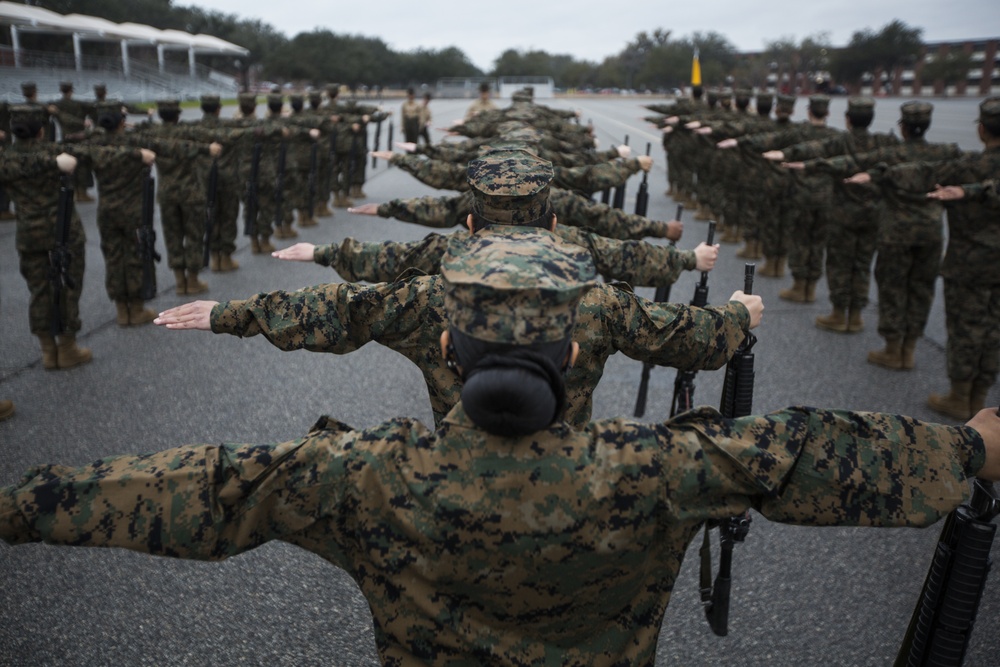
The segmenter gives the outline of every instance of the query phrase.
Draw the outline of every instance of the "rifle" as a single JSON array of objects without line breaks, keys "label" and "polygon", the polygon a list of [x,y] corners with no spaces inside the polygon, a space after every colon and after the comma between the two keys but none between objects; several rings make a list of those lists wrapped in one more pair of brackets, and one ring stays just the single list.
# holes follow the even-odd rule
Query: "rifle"
[{"label": "rifle", "polygon": [[[627,183],[627,180],[615,189],[613,201],[613,207],[620,210],[624,208],[625,191]],[[629,142],[629,136],[626,134],[623,145],[628,146]]]},{"label": "rifle", "polygon": [[[646,406],[650,376],[654,364],[647,362],[643,362],[639,386],[633,414],[637,419],[644,416]],[[656,302],[665,302],[670,300],[671,285],[657,286],[654,298]],[[636,204],[636,214],[640,215],[640,205],[644,214],[649,195],[642,190],[646,186],[645,175]],[[680,220],[683,213],[683,205],[678,205],[675,219]],[[669,241],[672,247],[676,246],[676,241]],[[645,200],[642,199],[645,194]]]},{"label": "rifle", "polygon": [[317,192],[318,164],[318,153],[319,145],[317,141],[313,141],[310,150],[310,166],[308,178],[308,190],[307,211],[309,219],[313,219],[314,215]]},{"label": "rifle", "polygon": [[156,234],[153,224],[155,209],[155,180],[152,175],[150,168],[145,168],[142,178],[142,211],[141,224],[137,231],[137,238],[142,265],[142,283],[139,296],[143,300],[148,300],[154,298],[156,294],[156,285],[154,267],[154,262],[161,262],[161,257],[155,249]]},{"label": "rifle", "polygon": [[[387,147],[392,151],[393,141],[394,128],[392,119],[390,119],[389,122],[387,140]],[[390,161],[387,168],[391,168],[391,161]]]},{"label": "rifle", "polygon": [[207,190],[205,231],[203,247],[203,268],[209,266],[210,248],[210,243],[213,233],[213,228],[216,212],[217,183],[218,179],[218,163],[217,159],[213,159],[209,174]]},{"label": "rifle", "polygon": [[257,186],[261,156],[263,147],[261,142],[254,144],[252,155],[250,173],[246,185],[246,204],[244,208],[244,235],[252,237],[256,236],[256,224],[259,208],[258,190]]},{"label": "rifle", "polygon": [[[639,189],[636,196],[635,215],[646,217],[648,209],[648,202],[649,198],[648,191],[648,172],[644,171]],[[647,142],[646,156],[649,156],[651,151],[651,143]]]},{"label": "rifle", "polygon": [[359,160],[364,159],[360,154],[359,144],[360,144],[360,133],[353,133],[351,147],[348,173],[347,196],[350,196],[350,190],[354,185],[354,180],[359,164]]},{"label": "rifle", "polygon": [[63,288],[76,288],[75,282],[69,274],[70,256],[68,246],[71,221],[73,212],[74,188],[69,174],[61,174],[58,201],[54,247],[49,252],[49,279],[52,289],[52,316],[50,326],[50,333],[54,337],[62,333],[65,324],[62,315]]},{"label": "rifle", "polygon": [[[693,395],[695,387],[693,381],[697,371],[679,371],[675,379],[670,415],[672,417],[681,412],[689,410],[693,407]],[[690,305],[698,307],[703,307],[707,304],[708,290],[707,280],[708,272],[702,272],[700,280],[695,288],[695,292]],[[707,244],[713,245],[716,222],[710,220],[709,225]]]},{"label": "rifle", "polygon": [[[718,522],[712,521],[707,523],[702,547],[700,551],[701,561],[700,589],[707,620],[713,632],[719,636],[727,636],[731,580],[732,553],[735,542],[743,542],[748,533],[751,521],[749,510],[741,514]],[[758,340],[749,331],[727,364],[720,406],[721,415],[731,419],[749,415],[752,410],[754,382],[754,355],[751,350]],[[709,532],[713,525],[719,525],[720,555],[719,570],[713,585],[711,579],[711,561]],[[755,264],[748,262],[745,266],[744,294],[752,294]]]},{"label": "rifle", "polygon": [[[380,118],[376,123],[376,127],[374,141],[374,151],[378,151],[380,144],[380,138],[382,121]],[[372,159],[372,168],[374,169],[377,165],[377,158],[373,154]],[[389,147],[391,151],[391,143]]]},{"label": "rifle", "polygon": [[960,667],[963,663],[978,609],[991,565],[990,553],[996,530],[992,521],[1000,512],[1000,501],[992,484],[976,477],[970,500],[951,512],[947,517],[919,598],[893,667]]},{"label": "rifle", "polygon": [[277,172],[275,178],[275,185],[274,200],[275,210],[273,224],[275,229],[279,228],[283,223],[283,210],[284,202],[283,195],[285,179],[285,172],[287,152],[287,142],[281,141],[279,148],[277,166]]}]

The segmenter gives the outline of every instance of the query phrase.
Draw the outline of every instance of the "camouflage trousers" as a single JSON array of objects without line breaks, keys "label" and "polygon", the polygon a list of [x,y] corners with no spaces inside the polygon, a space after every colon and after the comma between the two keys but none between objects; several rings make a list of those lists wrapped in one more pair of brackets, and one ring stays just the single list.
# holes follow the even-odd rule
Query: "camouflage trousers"
[{"label": "camouflage trousers", "polygon": [[279,204],[276,198],[276,192],[273,182],[263,182],[258,185],[259,209],[256,224],[256,235],[263,237],[270,237],[274,223],[289,225],[293,222],[292,208],[282,192],[280,218],[278,211]]},{"label": "camouflage trousers", "polygon": [[[51,335],[54,313],[54,291],[50,276],[49,252],[21,252],[19,254],[20,271],[26,282],[29,290],[29,325],[32,335]],[[63,286],[60,291],[59,309],[62,326],[58,333],[74,334],[81,330],[82,325],[79,314],[79,302],[82,290],[85,265],[85,242],[82,227],[77,224],[78,229],[72,229],[69,245],[69,261],[68,274],[74,286]]]},{"label": "camouflage trousers", "polygon": [[754,204],[758,212],[756,219],[757,223],[757,234],[762,246],[762,251],[766,257],[780,257],[788,254],[788,231],[791,225],[791,216],[793,212],[788,210],[781,204],[775,205],[769,204],[758,198]]},{"label": "camouflage trousers", "polygon": [[823,209],[794,209],[789,216],[788,243],[788,266],[794,278],[811,282],[819,280],[823,274],[823,264],[828,222],[827,212]]},{"label": "camouflage trousers", "polygon": [[861,310],[868,305],[872,262],[877,243],[877,225],[873,212],[867,209],[852,209],[830,221],[827,227],[826,264],[827,282],[832,306],[849,310]]},{"label": "camouflage trousers", "polygon": [[7,195],[5,190],[0,186],[0,212],[9,212],[10,210],[11,199]]},{"label": "camouflage trousers", "polygon": [[[308,169],[296,169],[291,172],[291,180],[290,187],[286,189],[286,197],[293,209],[304,210],[308,210],[310,197],[309,192],[310,170]],[[317,192],[312,198],[314,207],[319,201],[317,185]]]},{"label": "camouflage trousers", "polygon": [[85,155],[77,155],[78,164],[73,174],[74,187],[78,190],[86,190],[94,185],[92,169],[92,163],[89,157]]},{"label": "camouflage trousers", "polygon": [[231,255],[235,250],[235,239],[237,235],[240,204],[240,200],[235,188],[224,189],[219,187],[216,194],[215,216],[209,241],[210,251]]},{"label": "camouflage trousers", "polygon": [[[351,152],[337,152],[332,174],[331,179],[332,187],[331,185],[332,193],[347,196],[351,187],[352,161]],[[353,160],[354,170],[357,170],[357,159]]]},{"label": "camouflage trousers", "polygon": [[954,381],[971,381],[978,385],[992,386],[996,380],[1000,363],[1000,285],[984,285],[954,281],[946,278],[944,282],[944,291],[947,333],[947,370],[949,378]]},{"label": "camouflage trousers", "polygon": [[933,300],[936,281],[941,260],[942,242],[924,245],[878,244],[875,275],[878,288],[879,310],[878,333],[885,338],[919,338],[923,333]]},{"label": "camouflage trousers", "polygon": [[[97,219],[101,239],[100,245],[105,262],[105,287],[109,298],[114,301],[138,300],[142,291],[143,269],[138,240],[138,231],[141,215],[137,207],[125,207],[108,210],[99,208]],[[152,271],[152,278],[154,290],[156,273]]]},{"label": "camouflage trousers", "polygon": [[160,203],[161,220],[168,265],[172,269],[184,269],[196,272],[202,269],[203,262],[203,245],[204,241],[206,208],[205,202],[194,202],[169,199]]}]

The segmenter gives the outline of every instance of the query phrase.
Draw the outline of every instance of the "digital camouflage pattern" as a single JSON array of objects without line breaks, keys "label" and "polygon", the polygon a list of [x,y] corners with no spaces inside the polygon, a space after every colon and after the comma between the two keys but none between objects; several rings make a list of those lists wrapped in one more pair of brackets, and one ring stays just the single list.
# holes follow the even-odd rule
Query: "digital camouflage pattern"
[{"label": "digital camouflage pattern", "polygon": [[549,185],[553,177],[552,164],[527,151],[493,151],[468,163],[467,179],[474,196],[473,212],[490,223],[516,225],[533,221],[542,217],[548,209]]},{"label": "digital camouflage pattern", "polygon": [[[590,253],[581,247],[564,243],[547,230],[519,227],[505,228],[498,225],[467,236],[453,235],[441,263],[441,274],[445,284],[445,306],[450,326],[474,338],[495,343],[526,345],[561,341],[570,336],[577,304],[582,294],[594,285],[596,274]],[[480,179],[476,187],[484,185]]]},{"label": "digital camouflage pattern", "polygon": [[205,445],[103,459],[79,468],[50,465],[30,469],[16,485],[0,489],[0,538],[12,544],[39,541],[63,545],[119,547],[156,555],[218,561],[279,539],[312,551],[351,574],[371,608],[379,656],[385,665],[531,664],[652,665],[664,615],[687,548],[705,520],[731,517],[753,507],[771,520],[808,525],[927,526],[965,500],[967,479],[984,464],[984,444],[973,429],[928,424],[900,416],[798,408],[729,421],[710,408],[687,412],[663,424],[643,424],[620,419],[597,421],[578,431],[563,422],[517,440],[479,432],[458,405],[434,432],[412,419],[396,419],[362,431],[323,417],[305,438],[272,445]]}]

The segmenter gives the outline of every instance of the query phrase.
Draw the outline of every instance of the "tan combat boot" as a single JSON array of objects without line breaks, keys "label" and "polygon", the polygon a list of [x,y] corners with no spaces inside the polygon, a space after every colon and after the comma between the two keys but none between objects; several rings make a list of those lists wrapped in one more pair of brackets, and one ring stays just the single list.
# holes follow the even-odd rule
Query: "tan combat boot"
[{"label": "tan combat boot", "polygon": [[719,239],[721,243],[738,243],[742,240],[739,228],[730,225],[725,227]]},{"label": "tan combat boot", "polygon": [[275,252],[276,248],[270,241],[270,236],[261,236],[259,242],[260,254],[269,254]]},{"label": "tan combat boot", "polygon": [[197,271],[188,270],[186,276],[187,294],[190,295],[199,294],[208,291],[209,287],[207,283],[199,280]]},{"label": "tan combat boot", "polygon": [[49,334],[38,334],[42,355],[43,368],[49,370],[58,369],[58,358],[57,345],[55,339]]},{"label": "tan combat boot", "polygon": [[868,362],[877,365],[887,368],[897,370],[902,369],[901,344],[901,340],[897,337],[885,337],[886,344],[884,350],[875,350],[868,353]]},{"label": "tan combat boot", "polygon": [[89,348],[81,348],[77,346],[74,334],[60,335],[57,348],[58,360],[58,368],[65,369],[90,362],[92,359],[92,354]]},{"label": "tan combat boot", "polygon": [[985,407],[986,396],[991,385],[982,383],[974,382],[970,394],[970,411],[972,415],[974,415]]},{"label": "tan combat boot", "polygon": [[210,252],[209,270],[213,272],[217,272],[221,271],[221,253],[217,251]]},{"label": "tan combat boot", "polygon": [[778,258],[775,256],[765,256],[764,258],[765,262],[763,268],[762,266],[758,272],[757,270],[757,275],[765,277],[776,277],[776,270],[778,262]]},{"label": "tan combat boot", "polygon": [[816,327],[823,330],[844,333],[848,332],[848,322],[844,308],[834,306],[832,311],[829,315],[817,317],[815,320]]},{"label": "tan combat boot", "polygon": [[363,190],[361,185],[351,185],[350,196],[353,197],[363,199],[367,198],[366,194]]},{"label": "tan combat boot", "polygon": [[323,201],[316,208],[315,213],[315,217],[329,217],[333,215],[333,211],[329,208],[327,202]]},{"label": "tan combat boot", "polygon": [[260,244],[259,238],[255,236],[251,238],[251,250],[252,254],[261,254],[262,252]]},{"label": "tan combat boot", "polygon": [[806,302],[810,303],[815,302],[816,281],[806,281],[805,288],[805,292]]},{"label": "tan combat boot", "polygon": [[129,325],[141,325],[151,322],[157,317],[157,313],[150,309],[145,308],[143,300],[132,300],[128,302],[129,320]]},{"label": "tan combat boot", "polygon": [[736,256],[746,259],[758,260],[762,258],[761,245],[759,241],[754,239],[748,239],[745,243],[744,247],[736,252]]},{"label": "tan combat boot", "polygon": [[286,233],[284,225],[278,225],[274,228],[273,235],[276,239],[283,240],[291,237]]},{"label": "tan combat boot", "polygon": [[864,324],[862,319],[860,310],[851,309],[849,312],[847,327],[847,333],[854,333],[864,330]]},{"label": "tan combat boot", "polygon": [[318,223],[313,217],[309,216],[308,211],[304,209],[298,209],[298,225],[303,228],[316,226]]},{"label": "tan combat boot", "polygon": [[971,400],[972,383],[968,381],[952,381],[949,395],[931,394],[928,399],[928,406],[936,412],[963,421],[968,420],[974,413],[971,406]]},{"label": "tan combat boot", "polygon": [[230,254],[221,253],[220,256],[220,271],[225,272],[236,271],[239,267],[239,263],[234,260]]},{"label": "tan combat boot", "polygon": [[712,219],[711,213],[705,204],[698,204],[694,218],[695,220],[702,221],[707,221]]},{"label": "tan combat boot", "polygon": [[902,369],[907,370],[913,369],[915,364],[914,359],[914,355],[917,338],[904,338],[901,347],[901,365]]},{"label": "tan combat boot", "polygon": [[11,400],[0,400],[0,421],[3,421],[12,417],[15,411],[14,405]]},{"label": "tan combat boot", "polygon": [[120,326],[129,326],[129,316],[128,303],[125,301],[115,301],[116,309],[116,323]]},{"label": "tan combat boot", "polygon": [[335,208],[348,208],[353,206],[353,201],[345,195],[338,193],[335,197],[334,204]]},{"label": "tan combat boot", "polygon": [[175,292],[178,295],[183,295],[187,294],[187,283],[185,273],[183,269],[174,269],[173,271],[175,278],[176,285]]},{"label": "tan combat boot", "polygon": [[292,228],[291,223],[287,223],[280,226],[281,231],[285,234],[285,238],[297,238],[298,234],[296,230]]},{"label": "tan combat boot", "polygon": [[792,287],[784,289],[779,292],[779,298],[790,301],[803,303],[807,301],[807,285],[806,281],[795,278]]}]

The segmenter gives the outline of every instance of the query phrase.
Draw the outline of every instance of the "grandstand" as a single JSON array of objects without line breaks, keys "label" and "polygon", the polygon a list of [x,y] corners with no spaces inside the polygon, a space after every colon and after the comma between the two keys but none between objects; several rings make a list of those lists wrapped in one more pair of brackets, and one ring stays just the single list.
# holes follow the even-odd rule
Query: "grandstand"
[{"label": "grandstand", "polygon": [[[106,83],[109,98],[142,102],[167,97],[194,99],[203,94],[217,94],[230,97],[238,92],[237,77],[217,71],[197,62],[198,55],[224,55],[244,58],[250,53],[247,49],[209,35],[196,35],[174,30],[162,30],[134,23],[114,23],[101,18],[76,14],[63,15],[42,8],[0,0],[0,27],[9,29],[10,45],[0,44],[0,100],[12,102],[21,100],[20,81],[31,80],[37,83],[40,101],[50,100],[59,97],[59,81],[71,80],[78,91],[90,91],[95,83]],[[27,50],[21,47],[22,36],[36,33],[71,36],[73,52]],[[88,42],[118,43],[121,57],[96,54],[85,48]],[[177,62],[176,53],[187,54],[186,62]]]}]

